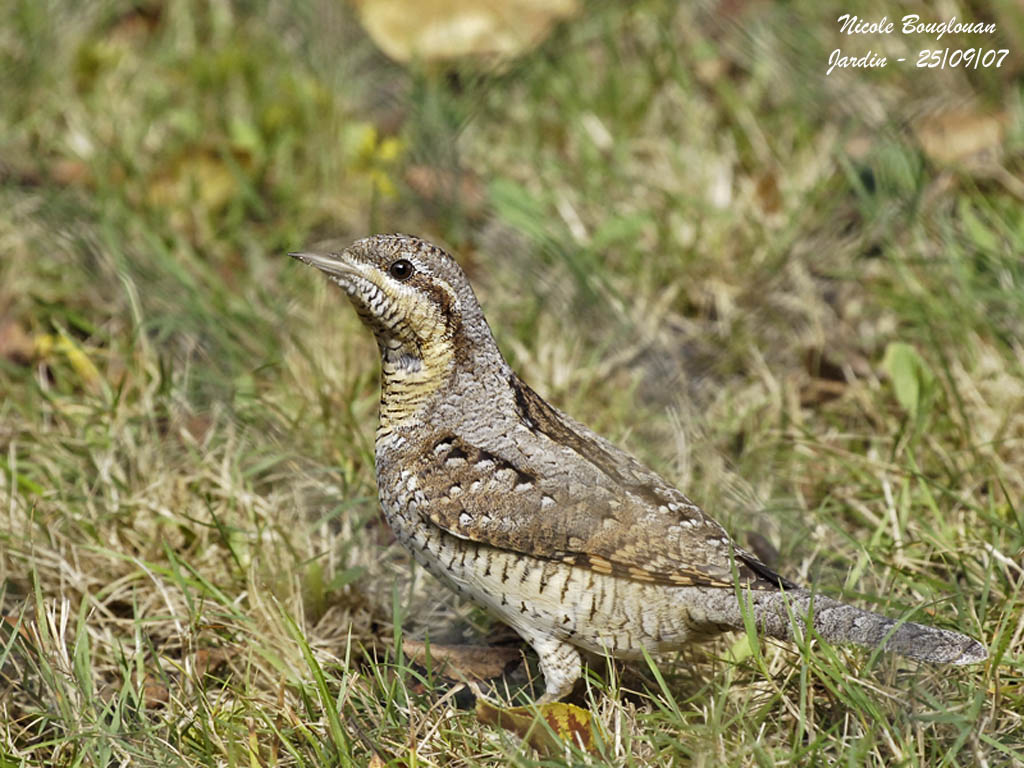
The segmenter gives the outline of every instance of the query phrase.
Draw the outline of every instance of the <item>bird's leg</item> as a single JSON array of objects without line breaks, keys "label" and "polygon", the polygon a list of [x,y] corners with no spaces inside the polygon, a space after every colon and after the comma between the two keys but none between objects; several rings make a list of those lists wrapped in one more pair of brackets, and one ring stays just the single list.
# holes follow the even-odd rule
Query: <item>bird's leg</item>
[{"label": "bird's leg", "polygon": [[545,693],[537,700],[537,704],[544,704],[560,700],[569,694],[582,673],[582,662],[580,654],[576,647],[557,638],[534,635],[526,638],[538,655],[540,668],[545,681]]}]

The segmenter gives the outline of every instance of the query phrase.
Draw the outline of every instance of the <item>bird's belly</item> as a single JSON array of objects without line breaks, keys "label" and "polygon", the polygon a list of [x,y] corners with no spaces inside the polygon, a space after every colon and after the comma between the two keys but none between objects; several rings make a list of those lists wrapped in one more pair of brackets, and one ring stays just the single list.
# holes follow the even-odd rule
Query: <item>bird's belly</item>
[{"label": "bird's belly", "polygon": [[619,658],[636,658],[645,650],[653,652],[673,649],[718,631],[717,627],[693,621],[682,596],[686,589],[637,582],[556,561],[527,556],[455,537],[404,510],[390,513],[384,511],[396,536],[429,572],[458,593],[489,609],[524,636],[552,636],[593,652],[606,653]]}]

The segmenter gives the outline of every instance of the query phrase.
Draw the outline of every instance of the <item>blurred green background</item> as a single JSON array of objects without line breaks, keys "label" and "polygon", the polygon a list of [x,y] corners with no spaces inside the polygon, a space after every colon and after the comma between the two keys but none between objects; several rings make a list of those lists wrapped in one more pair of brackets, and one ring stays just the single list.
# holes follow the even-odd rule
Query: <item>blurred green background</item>
[{"label": "blurred green background", "polygon": [[[0,765],[534,764],[539,755],[458,707],[449,682],[401,654],[401,635],[479,641],[500,628],[416,571],[377,514],[372,451],[378,375],[375,347],[342,296],[284,254],[390,230],[416,233],[450,248],[469,273],[507,358],[541,394],[665,474],[785,575],[891,614],[958,628],[986,641],[993,659],[983,667],[940,671],[848,650],[811,653],[728,638],[653,667],[596,665],[577,703],[588,705],[607,736],[587,759],[625,765],[1000,765],[1022,760],[1024,589],[1024,6],[1015,0],[927,3],[764,1],[547,3],[251,0],[247,2],[4,0],[0,30],[0,500],[7,520],[0,524]],[[840,14],[992,22],[993,35],[840,35]],[[998,67],[916,68],[921,50],[1007,49]],[[832,50],[883,53],[888,67],[824,72]]]}]

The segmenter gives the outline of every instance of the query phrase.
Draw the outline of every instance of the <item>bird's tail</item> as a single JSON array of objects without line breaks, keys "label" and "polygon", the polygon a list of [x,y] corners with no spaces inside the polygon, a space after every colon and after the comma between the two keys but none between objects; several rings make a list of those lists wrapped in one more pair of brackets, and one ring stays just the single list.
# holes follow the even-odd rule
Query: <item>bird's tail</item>
[{"label": "bird's tail", "polygon": [[[983,661],[989,654],[979,641],[960,633],[911,622],[898,621],[801,589],[787,591],[752,591],[741,593],[760,633],[778,639],[793,640],[794,630],[806,625],[807,617],[812,617],[814,631],[828,642],[854,644],[870,648],[880,648],[920,661],[963,665]],[[728,590],[714,590],[718,594],[706,595],[707,620],[739,629],[744,628],[744,612],[734,593]]]}]

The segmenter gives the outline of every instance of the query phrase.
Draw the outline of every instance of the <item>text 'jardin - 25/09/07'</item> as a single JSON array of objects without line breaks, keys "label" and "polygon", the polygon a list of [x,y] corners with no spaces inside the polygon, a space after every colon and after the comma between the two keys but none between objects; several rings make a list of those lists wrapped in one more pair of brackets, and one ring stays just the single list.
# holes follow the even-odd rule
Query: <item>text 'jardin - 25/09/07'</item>
[{"label": "text 'jardin - 25/09/07'", "polygon": [[[847,36],[860,35],[890,35],[897,31],[903,35],[930,35],[938,42],[946,35],[992,35],[996,30],[995,23],[973,22],[960,22],[954,15],[947,21],[922,21],[918,14],[908,14],[902,17],[898,23],[884,16],[876,20],[868,20],[846,13],[838,17],[839,33]],[[993,53],[992,60],[996,61],[996,55],[1005,51],[984,51],[980,48],[952,49],[941,49],[941,58],[936,51],[925,49],[917,52],[917,66],[934,68],[936,60],[944,65],[948,61],[954,66],[961,62],[978,64],[984,61],[986,68],[990,63],[982,54]],[[885,68],[889,57],[872,49],[862,54],[848,54],[837,48],[830,53],[826,75],[830,75],[835,69],[858,68],[868,69]],[[901,57],[896,60],[902,62],[907,58]]]}]

